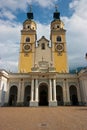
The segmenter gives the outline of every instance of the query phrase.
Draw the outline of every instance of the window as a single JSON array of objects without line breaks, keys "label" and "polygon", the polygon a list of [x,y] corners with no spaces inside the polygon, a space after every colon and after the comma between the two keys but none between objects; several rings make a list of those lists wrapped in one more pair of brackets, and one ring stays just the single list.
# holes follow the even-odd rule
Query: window
[{"label": "window", "polygon": [[45,45],[46,44],[42,43],[41,48],[42,49],[44,50],[45,49]]},{"label": "window", "polygon": [[59,25],[57,25],[57,28],[59,28]]},{"label": "window", "polygon": [[29,29],[30,27],[28,24],[27,28]]},{"label": "window", "polygon": [[26,42],[30,42],[30,38],[28,36],[26,39]]},{"label": "window", "polygon": [[61,42],[61,36],[58,36],[57,39],[57,41]]}]

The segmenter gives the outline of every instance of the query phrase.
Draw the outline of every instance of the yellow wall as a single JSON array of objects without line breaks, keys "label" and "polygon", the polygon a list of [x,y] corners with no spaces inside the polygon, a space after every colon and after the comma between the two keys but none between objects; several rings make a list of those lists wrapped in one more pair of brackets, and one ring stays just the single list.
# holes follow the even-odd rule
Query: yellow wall
[{"label": "yellow wall", "polygon": [[[33,67],[33,56],[34,46],[35,36],[33,35],[22,35],[20,47],[20,51],[19,60],[19,72],[31,72],[31,68]],[[27,36],[28,37],[29,36],[31,40],[29,44],[31,44],[32,48],[32,50],[31,51],[26,53],[23,48],[24,44],[26,44],[25,40]]]},{"label": "yellow wall", "polygon": [[20,52],[20,57],[19,68],[19,72],[31,72],[32,62],[32,53],[29,53],[26,57],[25,55],[27,54],[21,53]]},{"label": "yellow wall", "polygon": [[22,35],[21,38],[21,43],[25,43],[26,37],[30,37],[30,42],[31,44],[35,42],[35,37],[36,39],[35,35],[29,34],[24,34],[26,35]]},{"label": "yellow wall", "polygon": [[56,52],[54,52],[54,57],[53,55],[54,59],[54,65],[56,69],[56,72],[63,73],[68,72],[67,59],[67,57],[65,53],[61,53],[63,54],[58,56],[58,53]]}]

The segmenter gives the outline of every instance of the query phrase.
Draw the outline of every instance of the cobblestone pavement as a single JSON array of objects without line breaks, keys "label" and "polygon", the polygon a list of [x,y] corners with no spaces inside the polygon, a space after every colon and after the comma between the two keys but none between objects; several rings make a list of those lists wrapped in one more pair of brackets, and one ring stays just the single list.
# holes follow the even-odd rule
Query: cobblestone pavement
[{"label": "cobblestone pavement", "polygon": [[0,130],[87,130],[87,107],[39,107],[35,108],[25,107],[1,107],[0,110]]}]

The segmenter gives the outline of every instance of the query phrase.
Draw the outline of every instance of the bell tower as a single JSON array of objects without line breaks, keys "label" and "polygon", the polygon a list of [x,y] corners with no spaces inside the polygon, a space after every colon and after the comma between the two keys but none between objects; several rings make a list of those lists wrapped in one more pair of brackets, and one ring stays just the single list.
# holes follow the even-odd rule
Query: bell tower
[{"label": "bell tower", "polygon": [[60,17],[60,13],[58,11],[57,6],[56,9],[53,15],[53,21],[51,23],[51,32],[50,36],[52,48],[53,60],[54,66],[56,70],[56,72],[63,73],[65,73],[69,71],[68,69],[67,56],[66,41],[66,30],[64,28],[64,24],[61,20]]},{"label": "bell tower", "polygon": [[34,59],[35,51],[36,37],[37,37],[36,34],[36,24],[33,20],[33,14],[30,6],[30,10],[27,14],[27,18],[24,22],[23,25],[23,29],[21,31],[21,37],[20,46],[19,61],[18,71],[22,73],[32,72],[31,71],[32,66],[34,66]]}]

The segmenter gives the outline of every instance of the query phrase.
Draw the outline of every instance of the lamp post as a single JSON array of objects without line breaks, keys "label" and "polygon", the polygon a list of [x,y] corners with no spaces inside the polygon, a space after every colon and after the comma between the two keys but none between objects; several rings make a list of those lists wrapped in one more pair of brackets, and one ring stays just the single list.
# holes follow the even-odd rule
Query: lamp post
[{"label": "lamp post", "polygon": [[87,52],[85,55],[85,59],[87,60]]}]

